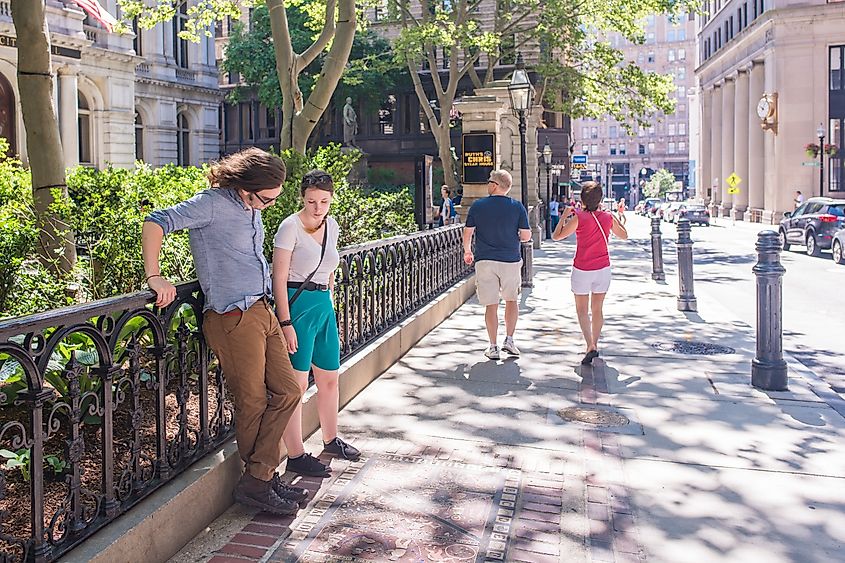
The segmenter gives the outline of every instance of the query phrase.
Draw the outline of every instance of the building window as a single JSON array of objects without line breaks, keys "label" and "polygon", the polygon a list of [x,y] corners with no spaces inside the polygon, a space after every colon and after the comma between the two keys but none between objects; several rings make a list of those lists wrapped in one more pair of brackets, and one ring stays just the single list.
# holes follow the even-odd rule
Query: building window
[{"label": "building window", "polygon": [[672,136],[676,135],[676,124],[672,123],[667,124],[667,135]]},{"label": "building window", "polygon": [[190,146],[189,144],[190,132],[187,119],[184,112],[182,112],[177,115],[177,164],[181,166],[190,166]]},{"label": "building window", "polygon": [[678,86],[677,90],[678,94],[678,98],[681,99],[686,97],[686,90],[685,86]]},{"label": "building window", "polygon": [[598,153],[598,148],[597,144],[592,144],[590,148],[590,154],[597,155]]},{"label": "building window", "polygon": [[655,43],[655,33],[653,32],[648,32],[647,35],[646,43],[651,44]]},{"label": "building window", "polygon": [[646,154],[646,148],[644,144],[638,144],[638,154],[642,155],[645,154]]},{"label": "building window", "polygon": [[830,48],[830,90],[833,91],[845,90],[845,46],[835,46]]},{"label": "building window", "polygon": [[135,156],[136,160],[143,161],[144,159],[144,144],[143,123],[140,114],[136,111],[134,120],[135,128]]},{"label": "building window", "polygon": [[592,127],[590,131],[590,138],[593,139],[597,139],[598,137],[598,128],[596,127]]},{"label": "building window", "polygon": [[681,81],[685,81],[686,79],[686,68],[684,67],[679,67],[677,75],[678,80]]},{"label": "building window", "polygon": [[395,96],[391,94],[387,98],[382,105],[378,112],[380,134],[384,135],[392,135],[394,132],[394,118],[396,107],[396,100]]},{"label": "building window", "polygon": [[614,144],[610,144],[609,147],[609,154],[612,155],[616,155],[617,153],[617,146]]},{"label": "building window", "polygon": [[626,155],[627,150],[626,148],[626,144],[622,144],[618,145],[618,154],[621,155]]},{"label": "building window", "polygon": [[678,143],[678,151],[681,153],[685,153],[686,151],[686,142],[681,141],[681,142]]},{"label": "building window", "polygon": [[648,152],[649,154],[653,154],[655,152],[656,144],[653,142],[649,142],[648,145]]},{"label": "building window", "polygon": [[589,127],[584,126],[583,128],[582,126],[582,138],[585,139],[589,138]]},{"label": "building window", "polygon": [[86,98],[81,92],[77,92],[78,102],[78,161],[82,164],[93,164],[92,155],[92,143],[91,116],[90,107]]},{"label": "building window", "polygon": [[678,41],[682,41],[686,40],[686,36],[685,29],[682,28],[677,30],[677,37]]},{"label": "building window", "polygon": [[609,138],[617,138],[618,136],[618,130],[617,126],[613,125],[609,126]]},{"label": "building window", "polygon": [[374,21],[378,22],[387,19],[388,15],[388,4],[387,0],[380,0],[375,7],[374,12]]},{"label": "building window", "polygon": [[240,118],[240,134],[239,138],[242,142],[243,140],[252,141],[255,139],[254,131],[253,106],[253,102],[244,102],[239,104]]},{"label": "building window", "polygon": [[686,135],[686,123],[679,123],[678,126],[678,134],[684,136]]},{"label": "building window", "polygon": [[174,58],[177,66],[184,68],[188,68],[189,64],[188,57],[188,41],[179,37],[179,33],[185,30],[188,19],[188,8],[187,1],[183,1],[176,9],[176,13],[174,17],[172,26],[173,30],[173,38]]},{"label": "building window", "polygon": [[679,116],[680,115],[682,115],[686,114],[686,104],[680,103],[682,104],[678,104],[678,108],[677,106]]},{"label": "building window", "polygon": [[674,29],[669,29],[667,32],[666,38],[667,42],[674,42],[676,37],[676,33]]},{"label": "building window", "polygon": [[259,138],[264,139],[275,140],[276,134],[276,120],[275,109],[267,108],[259,104]]},{"label": "building window", "polygon": [[676,60],[675,55],[675,50],[673,49],[669,49],[668,54],[668,60],[669,62],[673,62]]},{"label": "building window", "polygon": [[655,53],[652,51],[651,50],[648,54],[647,61],[649,63],[654,63],[655,61]]},{"label": "building window", "polygon": [[589,149],[589,145],[585,144],[583,145],[582,146],[582,154],[589,155],[590,153]]},{"label": "building window", "polygon": [[135,34],[135,38],[133,40],[133,47],[136,55],[140,56],[143,55],[143,50],[142,31],[138,24],[138,17],[132,19],[132,29]]},{"label": "building window", "polygon": [[675,142],[669,142],[668,145],[668,153],[671,154],[675,154],[676,152],[676,146]]},{"label": "building window", "polygon": [[678,60],[681,61],[685,60],[686,57],[685,52],[685,48],[684,50],[683,48],[678,50],[677,55]]}]

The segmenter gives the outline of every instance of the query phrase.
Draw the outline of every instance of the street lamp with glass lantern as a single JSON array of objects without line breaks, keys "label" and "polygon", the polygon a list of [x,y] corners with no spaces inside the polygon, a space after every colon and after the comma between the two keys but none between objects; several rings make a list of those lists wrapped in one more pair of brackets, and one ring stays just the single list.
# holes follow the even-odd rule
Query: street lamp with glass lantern
[{"label": "street lamp with glass lantern", "polygon": [[817,129],[817,135],[819,139],[819,148],[820,170],[820,186],[820,197],[823,197],[824,187],[824,143],[825,135],[826,131],[823,123],[820,123]]},{"label": "street lamp with glass lantern", "polygon": [[[526,166],[527,157],[526,144],[526,121],[533,103],[534,90],[525,67],[521,53],[517,55],[515,68],[508,86],[508,91],[514,116],[518,118],[520,142],[521,194],[521,199],[527,214],[528,211],[528,178]],[[523,260],[522,275],[522,287],[533,287],[533,253],[532,244],[530,240],[522,243],[521,247]]]},{"label": "street lamp with glass lantern", "polygon": [[527,212],[528,208],[528,197],[526,159],[526,136],[527,118],[530,114],[534,94],[534,90],[524,65],[521,53],[517,55],[516,66],[508,86],[508,90],[514,115],[518,118],[520,139],[521,191],[522,202]]},{"label": "street lamp with glass lantern", "polygon": [[551,226],[550,203],[551,194],[550,183],[550,173],[552,161],[552,149],[546,139],[542,152],[542,156],[546,171],[546,202],[545,225],[545,239],[551,239]]}]

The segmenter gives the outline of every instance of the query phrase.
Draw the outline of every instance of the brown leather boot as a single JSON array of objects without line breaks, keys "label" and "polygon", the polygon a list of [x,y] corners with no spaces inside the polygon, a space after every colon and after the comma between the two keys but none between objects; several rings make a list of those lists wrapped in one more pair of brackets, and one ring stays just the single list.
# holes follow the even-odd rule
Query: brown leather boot
[{"label": "brown leather boot", "polygon": [[234,490],[234,500],[238,503],[258,509],[262,511],[280,515],[291,515],[296,513],[298,509],[298,504],[291,500],[280,498],[273,490],[271,481],[261,481],[248,473],[244,473]]}]

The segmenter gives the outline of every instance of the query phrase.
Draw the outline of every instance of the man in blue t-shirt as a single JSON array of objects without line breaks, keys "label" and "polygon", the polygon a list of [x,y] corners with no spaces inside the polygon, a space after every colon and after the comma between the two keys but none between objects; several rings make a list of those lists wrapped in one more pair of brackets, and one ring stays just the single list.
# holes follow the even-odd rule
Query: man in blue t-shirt
[{"label": "man in blue t-shirt", "polygon": [[[521,284],[521,261],[520,244],[532,238],[525,206],[507,196],[512,186],[512,174],[503,170],[494,170],[490,175],[487,186],[489,197],[478,200],[471,207],[467,216],[463,235],[464,259],[468,265],[475,261],[477,294],[480,304],[486,307],[485,322],[490,343],[484,355],[490,359],[498,360],[500,355],[497,343],[498,319],[498,307],[500,299],[505,300],[505,315],[506,337],[501,349],[511,355],[518,356],[520,352],[514,343],[513,338],[518,316],[518,306],[517,301]],[[476,239],[476,254],[474,257],[471,246],[474,234]]]}]

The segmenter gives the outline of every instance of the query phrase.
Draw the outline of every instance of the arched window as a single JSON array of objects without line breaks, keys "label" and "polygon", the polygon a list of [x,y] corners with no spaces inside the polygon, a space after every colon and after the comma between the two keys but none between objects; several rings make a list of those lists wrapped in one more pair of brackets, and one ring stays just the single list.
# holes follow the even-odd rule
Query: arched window
[{"label": "arched window", "polygon": [[144,134],[142,118],[138,112],[135,112],[135,117],[134,121],[135,127],[135,156],[136,160],[144,161]]},{"label": "arched window", "polygon": [[181,166],[190,166],[190,153],[189,138],[190,132],[187,119],[184,113],[179,113],[177,117],[177,164]]},{"label": "arched window", "polygon": [[174,56],[177,66],[184,68],[189,68],[188,53],[188,41],[179,37],[179,33],[186,29],[188,18],[188,5],[187,1],[182,1],[176,9],[176,13],[173,19],[173,38]]},{"label": "arched window", "polygon": [[14,92],[12,87],[8,80],[0,73],[0,136],[4,137],[9,143],[9,156],[13,155],[17,153],[16,138],[16,105]]},{"label": "arched window", "polygon": [[80,164],[93,164],[92,153],[92,146],[91,115],[89,103],[82,92],[77,92],[78,104],[78,159]]}]

